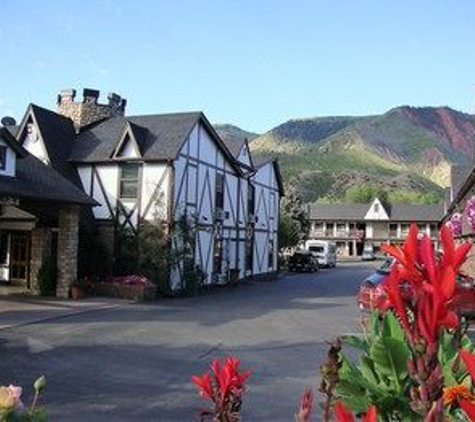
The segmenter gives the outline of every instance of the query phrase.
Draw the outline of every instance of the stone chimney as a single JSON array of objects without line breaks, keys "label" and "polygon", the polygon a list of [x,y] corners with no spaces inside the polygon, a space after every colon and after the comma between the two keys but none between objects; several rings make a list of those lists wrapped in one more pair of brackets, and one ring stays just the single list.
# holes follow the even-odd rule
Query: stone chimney
[{"label": "stone chimney", "polygon": [[104,119],[119,116],[123,116],[125,112],[126,100],[114,93],[108,94],[108,104],[99,104],[100,91],[91,89],[84,89],[82,101],[75,101],[76,97],[76,90],[73,89],[61,90],[57,97],[58,113],[73,120],[75,126],[78,131],[85,126]]}]

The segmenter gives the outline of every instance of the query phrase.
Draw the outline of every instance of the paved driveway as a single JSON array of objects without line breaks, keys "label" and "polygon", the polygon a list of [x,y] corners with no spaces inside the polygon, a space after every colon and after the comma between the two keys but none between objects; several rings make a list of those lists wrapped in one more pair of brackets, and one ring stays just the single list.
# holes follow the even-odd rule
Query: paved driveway
[{"label": "paved driveway", "polygon": [[356,264],[345,264],[337,268],[310,275],[306,274],[288,275],[275,282],[223,288],[207,296],[190,299],[165,300],[151,304],[125,305],[111,309],[94,311],[0,331],[1,358],[0,380],[3,384],[13,382],[27,387],[38,375],[46,373],[49,383],[45,397],[51,420],[71,421],[144,420],[169,421],[192,421],[196,410],[202,404],[189,380],[191,374],[203,372],[214,357],[232,354],[241,358],[243,367],[253,369],[243,415],[246,421],[292,421],[301,392],[307,386],[317,387],[316,370],[326,351],[326,341],[338,334],[358,331],[359,317],[354,298],[360,280],[371,271],[368,267]]}]

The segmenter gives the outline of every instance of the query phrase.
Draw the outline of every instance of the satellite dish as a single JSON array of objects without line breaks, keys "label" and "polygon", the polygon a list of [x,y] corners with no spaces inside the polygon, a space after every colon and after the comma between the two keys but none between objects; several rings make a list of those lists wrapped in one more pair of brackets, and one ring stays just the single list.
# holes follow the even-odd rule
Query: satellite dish
[{"label": "satellite dish", "polygon": [[0,122],[3,126],[7,127],[8,126],[14,126],[16,125],[16,121],[13,117],[7,116],[6,116],[2,118]]}]

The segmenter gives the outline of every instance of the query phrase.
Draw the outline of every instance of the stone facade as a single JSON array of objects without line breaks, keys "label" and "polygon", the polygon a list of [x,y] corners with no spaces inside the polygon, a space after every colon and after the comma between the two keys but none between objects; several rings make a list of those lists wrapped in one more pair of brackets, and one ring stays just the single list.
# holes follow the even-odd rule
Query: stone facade
[{"label": "stone facade", "polygon": [[77,130],[92,123],[108,118],[116,116],[123,116],[125,111],[126,101],[116,94],[112,93],[108,94],[108,104],[99,104],[98,101],[100,92],[96,90],[84,89],[83,94],[83,102],[75,102],[76,92],[74,89],[62,90],[58,96],[58,113],[72,119]]},{"label": "stone facade", "polygon": [[37,277],[40,269],[46,259],[51,256],[52,250],[52,232],[50,228],[34,228],[31,233],[31,249],[30,272],[29,276],[30,278],[30,290],[33,295],[39,295],[40,291]]},{"label": "stone facade", "polygon": [[78,242],[79,238],[78,234],[79,222],[79,206],[63,206],[59,212],[59,222],[57,262],[58,274],[56,296],[64,298],[68,298],[71,285],[76,281],[77,277],[78,253]]}]

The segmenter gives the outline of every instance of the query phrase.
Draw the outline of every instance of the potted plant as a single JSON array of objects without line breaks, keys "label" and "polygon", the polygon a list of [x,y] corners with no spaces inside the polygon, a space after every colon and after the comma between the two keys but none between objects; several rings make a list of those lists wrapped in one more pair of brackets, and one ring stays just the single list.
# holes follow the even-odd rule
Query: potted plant
[{"label": "potted plant", "polygon": [[81,280],[76,280],[71,286],[71,298],[74,300],[79,300],[84,299],[85,295],[86,295],[87,285],[85,281]]}]

